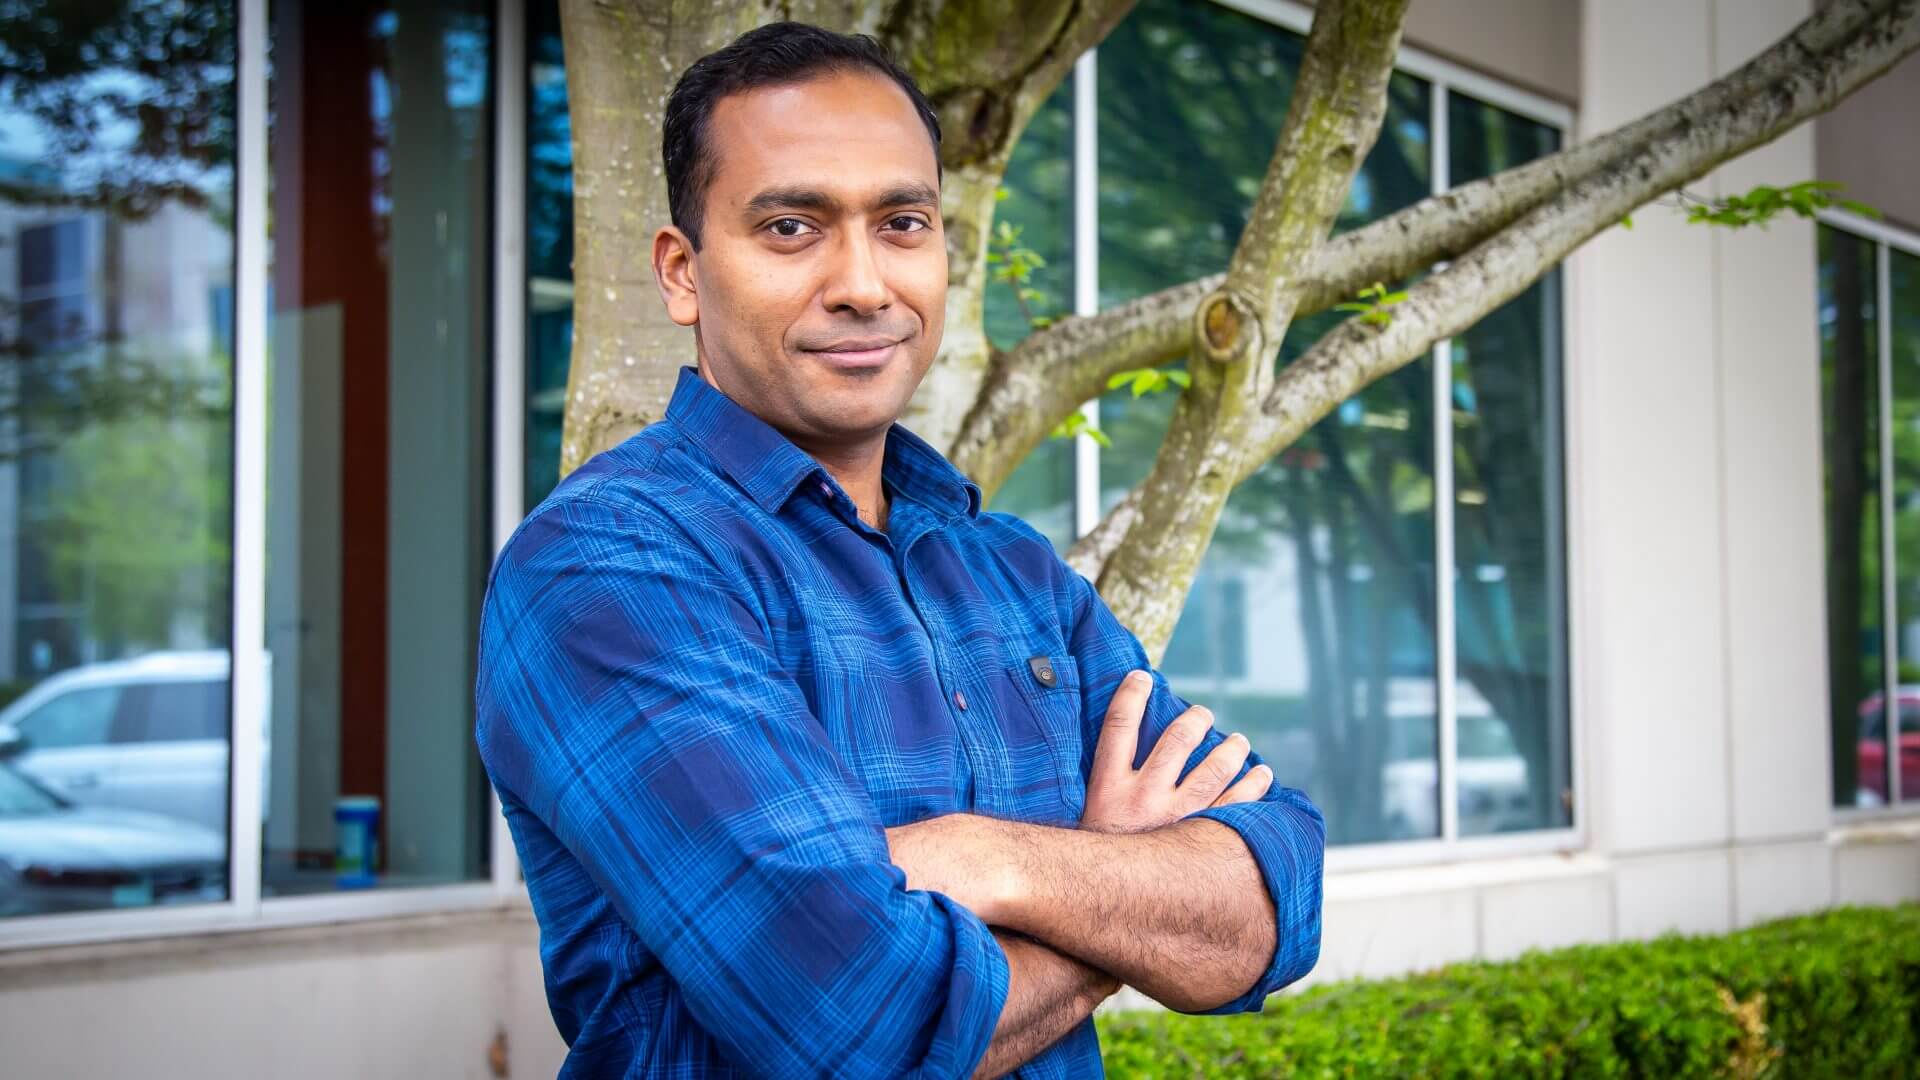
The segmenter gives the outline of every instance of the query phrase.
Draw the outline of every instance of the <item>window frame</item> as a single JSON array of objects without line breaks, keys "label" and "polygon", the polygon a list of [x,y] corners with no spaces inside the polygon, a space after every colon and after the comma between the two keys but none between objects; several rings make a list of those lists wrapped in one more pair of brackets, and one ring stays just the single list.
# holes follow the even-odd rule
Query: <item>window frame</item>
[{"label": "window frame", "polygon": [[[1894,470],[1884,465],[1893,459],[1892,395],[1888,392],[1893,371],[1892,253],[1897,251],[1920,260],[1920,233],[1833,207],[1818,211],[1818,224],[1836,229],[1873,246],[1875,278],[1874,293],[1879,432],[1877,450],[1880,462],[1878,494],[1882,508],[1894,505]],[[1888,750],[1884,755],[1889,795],[1886,805],[1871,807],[1834,805],[1831,791],[1829,799],[1834,824],[1839,825],[1920,817],[1920,800],[1902,802],[1898,740],[1901,731],[1899,697],[1900,642],[1898,633],[1885,633],[1881,694],[1892,707],[1886,733]],[[1896,560],[1893,514],[1882,512],[1880,524],[1881,588],[1881,619],[1884,626],[1893,626],[1897,612],[1897,573],[1889,572]],[[1822,418],[1821,467],[1824,476],[1825,436]]]},{"label": "window frame", "polygon": [[[497,794],[488,795],[490,876],[459,883],[282,897],[262,896],[261,854],[265,735],[263,724],[239,722],[241,717],[265,717],[267,658],[265,649],[268,258],[267,201],[268,0],[233,0],[236,14],[236,140],[234,170],[234,465],[229,769],[228,898],[217,902],[28,916],[0,920],[0,951],[203,934],[228,933],[472,911],[524,909],[530,905]],[[519,522],[521,451],[519,432],[523,242],[518,233],[523,188],[524,0],[495,0],[490,124],[493,146],[491,205],[490,419],[491,523],[496,553]]]},{"label": "window frame", "polygon": [[[1561,409],[1556,417],[1562,449],[1557,481],[1562,516],[1549,526],[1548,537],[1559,544],[1565,569],[1561,583],[1567,635],[1569,775],[1573,792],[1571,826],[1504,834],[1468,836],[1460,835],[1455,633],[1437,635],[1439,836],[1421,839],[1329,846],[1325,857],[1329,871],[1337,872],[1577,850],[1585,846],[1586,803],[1582,769],[1581,678],[1577,650],[1576,532],[1567,525],[1576,518],[1575,443],[1568,422],[1573,412],[1565,372],[1572,366],[1575,336],[1571,331],[1574,288],[1570,269],[1563,265],[1560,307],[1561,364],[1548,375]],[[1555,129],[1566,147],[1576,137],[1575,109],[1402,43],[1394,68],[1429,83],[1430,194],[1440,195],[1450,188],[1449,100],[1457,92]],[[1080,57],[1073,74],[1073,239],[1075,316],[1098,313],[1098,48]],[[1435,424],[1435,565],[1454,565],[1454,493],[1452,425]],[[1073,500],[1076,537],[1088,533],[1100,521],[1100,446],[1084,433],[1075,439]],[[1310,29],[1314,9],[1295,0],[1212,0],[1216,4],[1305,37]],[[1435,345],[1433,371],[1436,401],[1451,400],[1451,339]],[[1436,626],[1455,626],[1452,575],[1439,574],[1435,610]],[[1092,425],[1100,423],[1098,397],[1082,407]]]}]

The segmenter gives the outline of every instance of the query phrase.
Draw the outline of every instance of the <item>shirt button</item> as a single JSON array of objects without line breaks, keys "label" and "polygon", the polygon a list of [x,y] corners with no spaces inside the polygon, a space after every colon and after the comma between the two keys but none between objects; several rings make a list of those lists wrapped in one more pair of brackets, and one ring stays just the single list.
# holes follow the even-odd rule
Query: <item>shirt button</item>
[{"label": "shirt button", "polygon": [[955,690],[953,696],[954,702],[957,708],[962,711],[966,711],[968,707],[965,695],[960,690]]}]

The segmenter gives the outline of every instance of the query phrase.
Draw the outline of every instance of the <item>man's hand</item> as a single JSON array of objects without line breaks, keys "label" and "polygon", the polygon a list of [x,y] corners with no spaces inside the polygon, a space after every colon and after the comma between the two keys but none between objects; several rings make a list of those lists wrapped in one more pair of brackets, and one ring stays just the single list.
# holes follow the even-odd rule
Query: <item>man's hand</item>
[{"label": "man's hand", "polygon": [[1239,732],[1225,737],[1180,783],[1180,773],[1186,761],[1212,727],[1213,715],[1203,707],[1192,707],[1166,727],[1141,769],[1133,769],[1144,711],[1154,683],[1145,671],[1133,671],[1112,697],[1094,755],[1080,827],[1099,832],[1138,832],[1158,828],[1207,807],[1259,800],[1269,790],[1273,777],[1271,770],[1262,764],[1229,786],[1250,753],[1250,744]]}]

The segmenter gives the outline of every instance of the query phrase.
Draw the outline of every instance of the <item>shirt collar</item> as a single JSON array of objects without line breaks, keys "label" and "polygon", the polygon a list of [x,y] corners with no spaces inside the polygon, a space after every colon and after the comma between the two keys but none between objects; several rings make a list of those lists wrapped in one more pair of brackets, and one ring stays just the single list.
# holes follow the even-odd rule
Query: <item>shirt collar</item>
[{"label": "shirt collar", "polygon": [[[776,513],[803,480],[825,469],[812,457],[772,427],[705,381],[693,367],[682,367],[665,417],[712,459],[761,509]],[[888,430],[882,477],[896,493],[947,518],[977,515],[981,504],[981,490],[930,445],[897,423]]]}]

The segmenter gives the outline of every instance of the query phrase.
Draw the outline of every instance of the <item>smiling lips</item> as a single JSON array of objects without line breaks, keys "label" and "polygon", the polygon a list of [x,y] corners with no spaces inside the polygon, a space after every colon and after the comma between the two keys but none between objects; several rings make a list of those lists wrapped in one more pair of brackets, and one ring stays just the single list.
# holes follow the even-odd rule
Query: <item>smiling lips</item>
[{"label": "smiling lips", "polygon": [[803,350],[824,360],[831,366],[845,370],[863,370],[881,367],[891,359],[901,340],[885,337],[846,338],[821,348],[808,348]]}]

